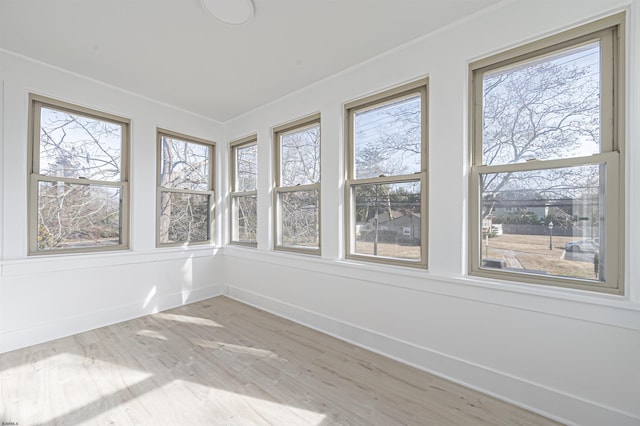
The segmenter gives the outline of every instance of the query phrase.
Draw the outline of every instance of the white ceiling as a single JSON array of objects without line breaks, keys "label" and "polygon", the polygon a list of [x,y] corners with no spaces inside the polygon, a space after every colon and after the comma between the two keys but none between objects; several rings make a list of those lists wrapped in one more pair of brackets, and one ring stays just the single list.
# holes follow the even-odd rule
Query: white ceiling
[{"label": "white ceiling", "polygon": [[202,9],[200,0],[0,0],[0,47],[189,111],[222,122],[292,92],[496,3],[501,0],[254,0],[255,16],[249,23],[237,26],[225,24],[209,15]]}]

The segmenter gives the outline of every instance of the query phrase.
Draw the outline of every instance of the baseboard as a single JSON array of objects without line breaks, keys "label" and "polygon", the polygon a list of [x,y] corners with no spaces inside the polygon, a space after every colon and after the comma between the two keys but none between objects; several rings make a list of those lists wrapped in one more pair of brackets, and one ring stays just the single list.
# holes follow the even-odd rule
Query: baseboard
[{"label": "baseboard", "polygon": [[9,331],[0,335],[0,353],[6,352],[65,337],[139,317],[157,312],[162,311],[224,294],[224,285],[213,285],[190,290],[188,295],[180,291],[156,297],[153,304],[146,304],[142,301],[65,318],[60,318],[23,329]]},{"label": "baseboard", "polygon": [[579,425],[640,425],[640,418],[572,395],[461,359],[369,330],[250,291],[228,284],[225,289],[225,295],[233,299],[290,320],[417,368],[443,378],[489,395],[563,423]]}]

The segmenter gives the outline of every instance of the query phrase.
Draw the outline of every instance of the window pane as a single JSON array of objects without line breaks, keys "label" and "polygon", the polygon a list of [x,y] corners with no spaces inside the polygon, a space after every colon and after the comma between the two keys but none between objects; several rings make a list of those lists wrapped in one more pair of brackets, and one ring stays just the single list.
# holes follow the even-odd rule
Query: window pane
[{"label": "window pane", "polygon": [[206,145],[188,142],[166,136],[161,136],[161,164],[160,185],[166,188],[179,189],[202,190],[206,191],[210,189],[210,165],[209,163],[211,147]]},{"label": "window pane", "polygon": [[553,169],[504,173],[481,174],[481,231],[482,235],[481,250],[481,265],[486,268],[497,268],[512,271],[600,281],[604,281],[604,253],[603,234],[605,218],[604,200],[602,188],[605,165],[588,165]]},{"label": "window pane", "polygon": [[247,192],[256,190],[257,168],[257,147],[256,143],[248,146],[244,146],[236,148],[236,181],[235,192]]},{"label": "window pane", "polygon": [[598,41],[583,46],[537,60],[518,64],[484,74],[483,85],[483,112],[482,161],[484,165],[492,165],[522,162],[533,159],[544,160],[592,155],[600,152],[600,49]]},{"label": "window pane", "polygon": [[232,196],[232,209],[233,213],[232,220],[232,241],[246,243],[256,243],[257,217],[257,201],[256,196],[250,195],[252,196]]},{"label": "window pane", "polygon": [[112,246],[121,244],[121,207],[122,197],[121,188],[107,186],[70,184],[62,182],[49,182],[39,181],[38,186],[38,250],[46,250]]},{"label": "window pane", "polygon": [[365,109],[354,113],[355,179],[385,176],[392,176],[416,173],[421,171],[421,146],[422,142],[421,113],[421,96],[418,94]]},{"label": "window pane", "polygon": [[308,191],[300,191],[279,193],[280,222],[279,227],[278,244],[282,246],[306,248],[319,248],[318,193],[317,189]]},{"label": "window pane", "polygon": [[209,226],[210,196],[203,194],[196,194],[165,192],[161,192],[160,207],[160,243],[167,243],[205,241],[210,240]]},{"label": "window pane", "polygon": [[113,123],[66,112],[56,110],[46,107],[41,107],[39,173],[43,175],[76,178],[85,178],[95,180],[120,181],[121,175],[122,125]]},{"label": "window pane", "polygon": [[280,140],[281,147],[280,156],[280,160],[281,186],[291,186],[317,183],[320,179],[320,127],[318,123],[313,126],[280,135]]},{"label": "window pane", "polygon": [[421,204],[420,181],[390,184],[353,185],[353,196],[355,200],[352,222],[355,226],[354,232],[355,236],[354,253],[368,255],[419,261],[421,257]]}]

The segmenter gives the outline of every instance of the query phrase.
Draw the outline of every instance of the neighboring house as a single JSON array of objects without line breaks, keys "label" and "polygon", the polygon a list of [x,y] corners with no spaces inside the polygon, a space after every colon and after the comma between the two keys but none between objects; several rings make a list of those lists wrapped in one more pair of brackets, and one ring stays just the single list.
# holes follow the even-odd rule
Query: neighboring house
[{"label": "neighboring house", "polygon": [[528,217],[533,221],[540,221],[549,216],[560,218],[564,221],[570,222],[579,217],[587,216],[586,211],[592,211],[593,200],[589,198],[555,198],[551,199],[545,198],[538,194],[533,194],[523,197],[522,194],[514,195],[507,193],[504,197],[496,198],[493,204],[485,202],[485,209],[491,208],[491,215],[496,218],[521,217]]},{"label": "neighboring house", "polygon": [[389,242],[395,242],[407,244],[412,244],[419,243],[421,234],[420,221],[420,214],[412,212],[403,212],[395,210],[390,210],[379,214],[377,218],[375,217],[371,218],[359,228],[361,237],[367,240],[375,240],[375,226],[377,220],[378,228],[378,241]]},{"label": "neighboring house", "polygon": [[551,201],[545,198],[537,192],[533,191],[507,191],[497,195],[490,206],[492,210],[491,213],[496,217],[503,217],[516,216],[520,217],[527,216],[531,218],[531,220],[536,221],[546,217],[549,213]]},{"label": "neighboring house", "polygon": [[502,201],[494,207],[493,214],[496,216],[500,216],[519,215],[517,216],[529,215],[536,219],[547,217],[549,206],[544,204],[547,202],[544,199],[539,201],[530,201],[526,203],[518,201]]}]

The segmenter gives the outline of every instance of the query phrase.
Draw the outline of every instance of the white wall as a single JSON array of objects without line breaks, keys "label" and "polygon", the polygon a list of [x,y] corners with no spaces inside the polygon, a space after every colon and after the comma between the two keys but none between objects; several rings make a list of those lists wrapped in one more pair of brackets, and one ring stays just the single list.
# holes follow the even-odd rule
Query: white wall
[{"label": "white wall", "polygon": [[[219,294],[222,290],[221,269],[214,246],[191,249],[155,249],[156,126],[214,141],[222,141],[223,129],[221,124],[134,95],[70,73],[5,52],[0,51],[0,79],[3,89],[0,109],[3,125],[0,137],[2,156],[0,167],[2,178],[0,203],[5,207],[0,214],[0,352],[60,337]],[[27,130],[29,93],[34,93],[126,117],[131,120],[131,162],[136,165],[131,168],[131,251],[103,254],[27,257]]]},{"label": "white wall", "polygon": [[[612,0],[548,1],[513,0],[501,3],[497,7],[322,81],[229,122],[225,127],[227,141],[251,133],[258,133],[259,155],[259,242],[257,250],[228,246],[223,249],[228,295],[263,308],[564,421],[579,424],[640,424],[640,236],[640,227],[631,219],[640,217],[639,183],[640,153],[639,111],[638,3]],[[627,128],[627,204],[626,297],[619,297],[469,278],[466,274],[467,232],[467,134],[468,64],[479,58],[626,9],[629,13]],[[398,267],[366,266],[342,260],[344,251],[341,226],[343,190],[343,103],[428,75],[429,79],[429,200],[430,238],[429,271],[408,271]],[[279,124],[319,111],[322,116],[322,255],[320,259],[273,252],[271,230],[271,129]]]}]

